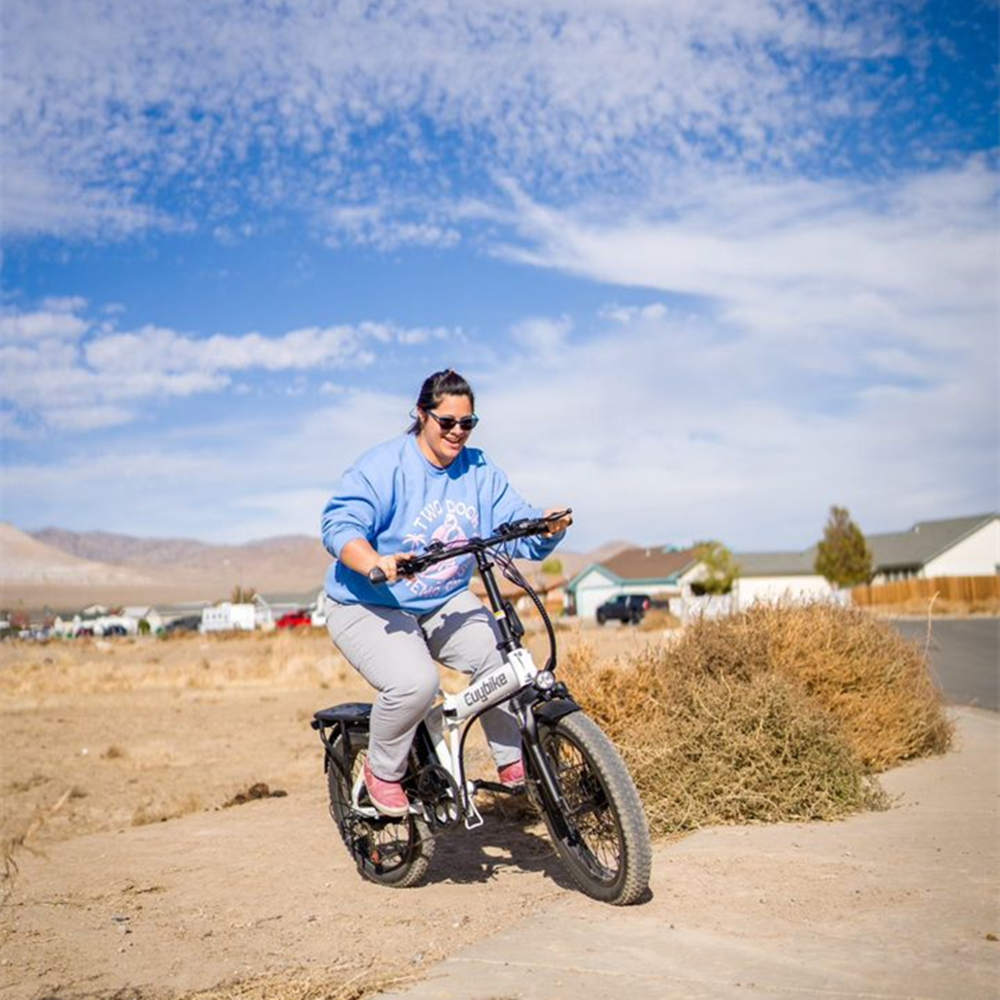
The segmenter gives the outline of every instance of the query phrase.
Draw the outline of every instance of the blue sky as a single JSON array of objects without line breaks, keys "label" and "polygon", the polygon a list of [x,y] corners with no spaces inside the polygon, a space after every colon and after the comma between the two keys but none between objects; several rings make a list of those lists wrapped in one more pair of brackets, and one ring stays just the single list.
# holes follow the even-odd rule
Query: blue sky
[{"label": "blue sky", "polygon": [[366,447],[402,430],[423,376],[453,366],[472,380],[482,421],[474,436],[532,502],[575,507],[574,549],[619,537],[656,545],[716,536],[737,549],[804,548],[819,536],[830,504],[847,505],[866,532],[904,528],[916,520],[995,510],[998,498],[998,7],[995,0],[917,3],[750,0],[309,3],[7,0],[2,9],[2,299],[0,303],[2,518],[28,530],[46,525],[228,541],[317,530],[319,511],[341,471]]}]

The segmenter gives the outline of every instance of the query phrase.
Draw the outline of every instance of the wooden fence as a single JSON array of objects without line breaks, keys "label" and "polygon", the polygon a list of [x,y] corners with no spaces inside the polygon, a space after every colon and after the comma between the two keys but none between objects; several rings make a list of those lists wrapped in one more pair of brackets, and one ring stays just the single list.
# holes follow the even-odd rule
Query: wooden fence
[{"label": "wooden fence", "polygon": [[936,595],[942,600],[970,602],[987,601],[1000,599],[1000,575],[986,576],[912,578],[875,586],[864,585],[853,588],[851,592],[854,604],[861,606],[892,604],[902,604],[912,600],[929,600]]}]

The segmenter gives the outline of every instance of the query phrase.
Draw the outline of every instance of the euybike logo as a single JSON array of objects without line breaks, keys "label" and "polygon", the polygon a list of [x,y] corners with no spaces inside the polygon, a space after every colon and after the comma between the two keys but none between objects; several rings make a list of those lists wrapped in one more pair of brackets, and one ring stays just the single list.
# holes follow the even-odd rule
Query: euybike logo
[{"label": "euybike logo", "polygon": [[509,679],[504,671],[495,676],[486,678],[480,685],[463,693],[464,699],[468,706],[473,706],[478,702],[484,701],[495,691],[508,685]]}]

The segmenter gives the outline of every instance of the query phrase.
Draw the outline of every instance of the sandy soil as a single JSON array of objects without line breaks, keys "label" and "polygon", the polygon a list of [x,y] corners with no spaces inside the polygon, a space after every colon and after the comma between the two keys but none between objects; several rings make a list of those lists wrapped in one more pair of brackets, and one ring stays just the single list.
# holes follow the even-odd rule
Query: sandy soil
[{"label": "sandy soil", "polygon": [[[314,710],[345,700],[369,699],[368,691],[320,631],[252,637],[91,640],[62,643],[4,643],[0,649],[0,827],[9,861],[0,921],[0,998],[122,999],[192,997],[357,997],[376,984],[406,980],[431,963],[572,891],[540,827],[523,811],[494,808],[481,830],[442,836],[427,887],[409,891],[384,890],[359,879],[328,815],[320,743],[308,724]],[[563,635],[564,651],[588,644],[608,657],[660,638],[654,634],[611,628]],[[236,796],[260,782],[283,794],[227,807]],[[472,768],[486,774],[489,766],[482,743],[471,746]]]}]

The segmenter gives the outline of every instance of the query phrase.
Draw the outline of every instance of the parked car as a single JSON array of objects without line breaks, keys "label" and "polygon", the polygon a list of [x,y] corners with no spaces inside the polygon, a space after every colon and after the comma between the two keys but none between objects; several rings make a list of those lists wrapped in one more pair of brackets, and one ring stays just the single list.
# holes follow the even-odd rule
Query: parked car
[{"label": "parked car", "polygon": [[596,611],[596,620],[599,625],[603,625],[608,620],[615,619],[623,623],[638,624],[651,605],[650,596],[643,594],[627,594],[616,596],[598,607]]},{"label": "parked car", "polygon": [[181,632],[186,632],[190,631],[197,632],[201,624],[201,614],[189,615],[177,618],[167,623],[162,629],[162,633],[168,635]]},{"label": "parked car", "polygon": [[299,610],[287,613],[278,618],[275,624],[277,628],[292,628],[312,625],[311,612],[307,609],[299,609]]}]

